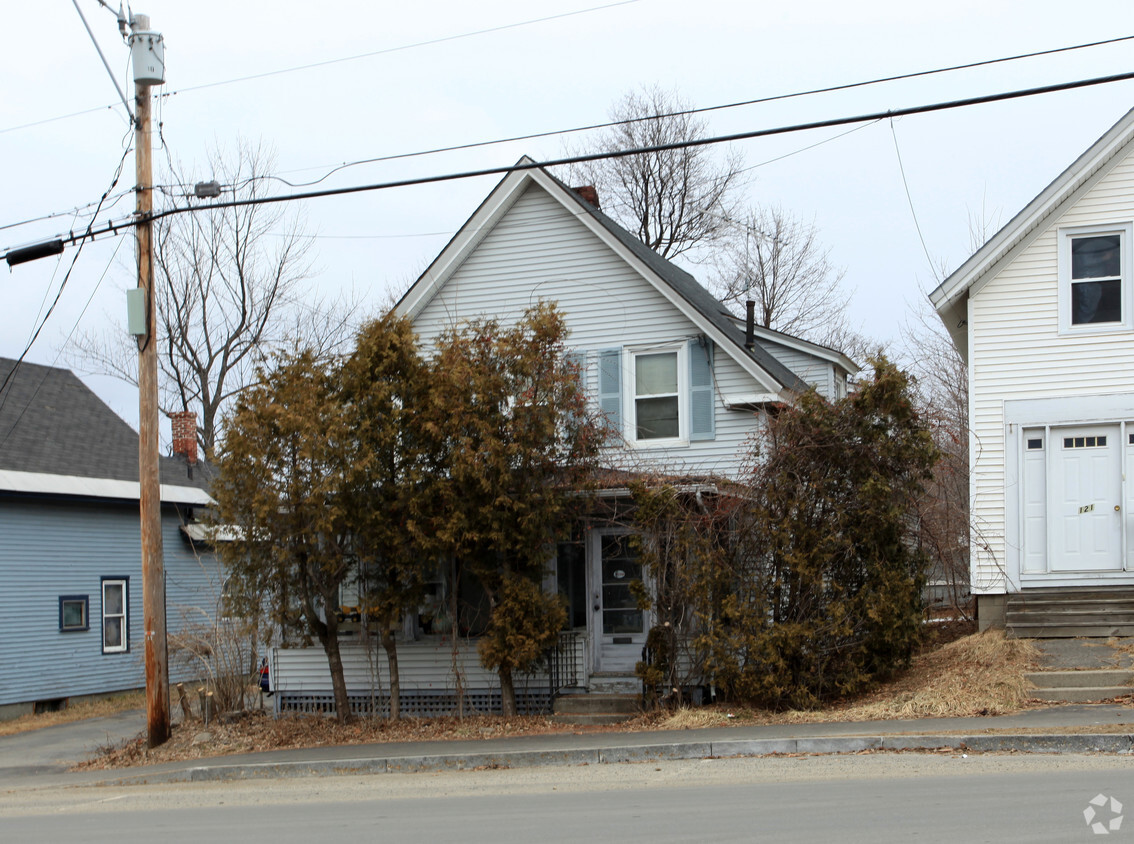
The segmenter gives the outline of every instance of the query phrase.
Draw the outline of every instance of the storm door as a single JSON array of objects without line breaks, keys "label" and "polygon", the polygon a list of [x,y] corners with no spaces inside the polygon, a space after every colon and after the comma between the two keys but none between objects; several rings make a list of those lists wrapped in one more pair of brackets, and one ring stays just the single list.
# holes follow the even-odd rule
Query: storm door
[{"label": "storm door", "polygon": [[648,615],[639,608],[632,584],[643,581],[643,571],[636,552],[631,546],[631,535],[624,533],[594,531],[591,535],[591,581],[593,648],[594,671],[603,673],[632,675],[642,653],[648,627]]}]

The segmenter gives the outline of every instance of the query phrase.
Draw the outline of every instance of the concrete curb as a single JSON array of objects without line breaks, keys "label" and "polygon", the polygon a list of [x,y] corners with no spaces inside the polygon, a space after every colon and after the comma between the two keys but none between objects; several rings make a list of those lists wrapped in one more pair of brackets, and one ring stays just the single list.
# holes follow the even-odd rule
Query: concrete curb
[{"label": "concrete curb", "polygon": [[961,752],[1088,753],[1134,754],[1134,735],[1112,734],[906,735],[786,738],[616,746],[600,749],[575,749],[346,759],[203,765],[175,771],[110,778],[104,783],[127,785],[138,784],[370,774],[484,770],[548,766],[569,766],[674,760],[800,754],[847,754],[868,751],[927,751],[945,749]]}]

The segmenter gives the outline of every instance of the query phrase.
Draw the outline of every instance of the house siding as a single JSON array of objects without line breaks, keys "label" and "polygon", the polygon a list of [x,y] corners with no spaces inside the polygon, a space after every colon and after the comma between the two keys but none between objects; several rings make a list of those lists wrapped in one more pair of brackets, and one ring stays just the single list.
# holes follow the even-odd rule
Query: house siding
[{"label": "house siding", "polygon": [[970,300],[970,422],[972,434],[973,591],[989,594],[1005,592],[1006,531],[1005,400],[1084,396],[1134,392],[1134,331],[1062,337],[1058,332],[1059,281],[1057,252],[1060,228],[1134,221],[1134,156],[1129,155],[1043,231]]},{"label": "house siding", "polygon": [[801,351],[766,339],[757,338],[757,342],[781,363],[809,385],[815,388],[818,393],[829,399],[836,398],[834,366],[830,363]]},{"label": "house siding", "polygon": [[[108,692],[144,686],[140,528],[137,505],[3,497],[0,501],[0,566],[4,587],[0,592],[0,615],[5,621],[0,642],[0,705]],[[180,518],[175,507],[163,507],[162,522],[169,631],[176,633],[187,619],[212,618],[220,585],[219,570],[212,556],[197,557],[179,531]],[[127,576],[129,649],[126,653],[102,653],[101,578]],[[88,631],[61,632],[59,628],[59,596],[88,595]],[[172,682],[202,676],[201,668],[177,662],[171,655],[170,673]]]},{"label": "house siding", "polygon": [[[696,337],[700,332],[676,307],[577,219],[585,211],[570,211],[536,185],[530,185],[415,318],[415,329],[425,344],[432,344],[442,331],[488,315],[508,324],[521,318],[525,310],[542,299],[553,300],[566,316],[570,332],[568,342],[584,369],[588,396],[597,397],[598,354],[615,346],[636,347],[684,342]],[[716,437],[671,448],[610,448],[605,458],[617,468],[655,470],[684,474],[737,476],[742,472],[742,447],[758,425],[751,411],[726,411],[723,396],[765,392],[735,361],[718,350],[714,364]]]}]

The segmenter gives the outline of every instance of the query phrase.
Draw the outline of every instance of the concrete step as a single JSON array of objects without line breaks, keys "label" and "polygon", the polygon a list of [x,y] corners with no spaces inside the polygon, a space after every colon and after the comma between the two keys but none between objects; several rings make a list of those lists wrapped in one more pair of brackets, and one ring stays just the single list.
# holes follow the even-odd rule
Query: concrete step
[{"label": "concrete step", "polygon": [[1059,670],[1034,672],[1025,674],[1025,679],[1037,689],[1053,689],[1093,687],[1104,687],[1111,688],[1130,687],[1134,682],[1134,670],[1120,669],[1092,669],[1088,670]]},{"label": "concrete step", "polygon": [[618,723],[635,717],[641,710],[639,695],[617,694],[589,694],[559,695],[554,702],[552,720],[558,723],[580,725],[601,725]]},{"label": "concrete step", "polygon": [[555,714],[550,717],[554,723],[573,725],[607,725],[621,723],[631,719],[633,715],[613,713],[596,713],[592,714]]},{"label": "concrete step", "polygon": [[1007,624],[1005,633],[1016,638],[1072,638],[1081,637],[1092,638],[1129,637],[1134,636],[1134,625],[1115,625],[1087,622],[1079,624],[1051,624],[1029,622],[1025,623]]},{"label": "concrete step", "polygon": [[640,710],[640,698],[636,695],[594,694],[576,694],[574,695],[563,695],[556,698],[553,709],[556,714],[615,714],[636,715]]},{"label": "concrete step", "polygon": [[1054,689],[1039,689],[1032,692],[1032,696],[1039,699],[1054,702],[1081,703],[1106,700],[1131,694],[1134,690],[1129,686],[1119,686],[1117,687],[1069,687]]}]

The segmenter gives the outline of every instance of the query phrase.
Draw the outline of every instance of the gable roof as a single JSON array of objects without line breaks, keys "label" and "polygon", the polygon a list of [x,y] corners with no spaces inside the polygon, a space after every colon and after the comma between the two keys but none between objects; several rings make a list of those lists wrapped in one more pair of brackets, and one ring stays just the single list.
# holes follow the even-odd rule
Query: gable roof
[{"label": "gable roof", "polygon": [[[47,493],[65,493],[136,500],[138,496],[138,434],[69,370],[21,362],[0,397],[0,490]],[[189,480],[184,459],[165,456],[159,459],[163,501],[207,504],[208,468],[200,464]],[[0,357],[0,383],[7,379],[17,361]]]},{"label": "gable roof", "polygon": [[1120,162],[1134,137],[1134,109],[1131,109],[930,294],[930,299],[961,353],[967,356],[967,298],[973,294],[1046,229],[1048,223],[1059,216]]},{"label": "gable roof", "polygon": [[413,318],[419,313],[529,185],[536,184],[561,204],[636,270],[705,334],[735,360],[772,394],[806,392],[807,384],[757,343],[752,351],[744,347],[744,332],[734,324],[734,316],[691,275],[660,256],[565,184],[525,155],[517,163],[517,168],[504,177],[396,305],[398,311]]}]

